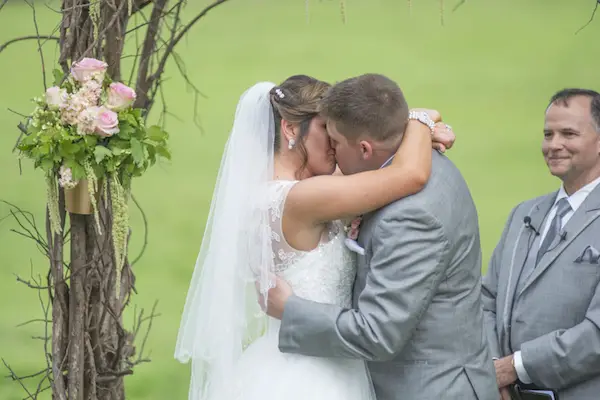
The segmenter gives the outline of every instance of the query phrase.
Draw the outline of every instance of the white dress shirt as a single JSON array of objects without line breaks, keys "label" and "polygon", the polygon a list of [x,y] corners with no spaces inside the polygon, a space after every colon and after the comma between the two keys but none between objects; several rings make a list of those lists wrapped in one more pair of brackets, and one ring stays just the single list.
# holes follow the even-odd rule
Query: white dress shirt
[{"label": "white dress shirt", "polygon": [[[561,229],[563,229],[565,225],[585,200],[590,193],[600,184],[600,177],[580,189],[569,197],[562,185],[560,189],[553,205],[547,218],[539,241],[540,246],[549,230],[551,221],[554,219],[557,211],[557,203],[561,198],[566,198],[572,209],[561,219]],[[524,367],[520,350],[514,353],[514,364],[517,375],[521,382],[528,384],[533,382]]]}]

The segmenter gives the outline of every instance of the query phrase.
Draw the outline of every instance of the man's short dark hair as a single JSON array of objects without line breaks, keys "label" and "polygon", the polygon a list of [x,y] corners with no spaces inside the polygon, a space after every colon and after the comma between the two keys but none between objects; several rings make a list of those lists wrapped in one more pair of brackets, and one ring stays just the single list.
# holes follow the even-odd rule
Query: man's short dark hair
[{"label": "man's short dark hair", "polygon": [[322,116],[333,121],[340,132],[350,141],[354,141],[362,135],[366,135],[377,141],[385,141],[395,138],[401,138],[407,124],[409,110],[403,92],[395,82],[381,74],[365,74],[360,76],[348,79],[334,85],[323,98],[320,110]]},{"label": "man's short dark hair", "polygon": [[600,133],[600,93],[591,89],[571,88],[567,88],[559,91],[552,96],[549,102],[548,107],[549,107],[553,104],[561,105],[567,107],[569,106],[569,100],[575,97],[581,96],[590,98],[591,102],[591,114],[595,129]]}]

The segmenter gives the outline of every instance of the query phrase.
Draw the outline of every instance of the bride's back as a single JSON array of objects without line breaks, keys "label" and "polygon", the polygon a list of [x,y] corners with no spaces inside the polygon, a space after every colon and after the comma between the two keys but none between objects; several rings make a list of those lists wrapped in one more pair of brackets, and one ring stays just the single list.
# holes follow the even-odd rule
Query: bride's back
[{"label": "bride's back", "polygon": [[348,308],[351,304],[352,286],[354,282],[356,267],[354,256],[344,245],[345,236],[340,222],[332,222],[328,227],[320,243],[314,250],[308,251],[296,250],[289,245],[283,233],[282,226],[282,220],[286,198],[289,191],[297,181],[286,181],[279,180],[268,183],[268,189],[269,210],[273,264],[275,273],[283,278],[292,286],[294,293],[300,297],[317,302],[337,305]]}]

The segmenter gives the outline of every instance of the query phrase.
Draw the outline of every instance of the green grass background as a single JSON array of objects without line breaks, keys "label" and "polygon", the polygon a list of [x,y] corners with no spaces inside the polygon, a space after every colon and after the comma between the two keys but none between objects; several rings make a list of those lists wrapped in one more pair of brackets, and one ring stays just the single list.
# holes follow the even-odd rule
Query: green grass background
[{"label": "green grass background", "polygon": [[[342,21],[338,0],[309,1],[310,20],[307,24],[304,0],[230,0],[200,21],[178,48],[192,81],[204,92],[198,108],[202,132],[193,123],[193,97],[173,64],[168,64],[166,90],[168,109],[178,117],[168,119],[174,160],[156,166],[135,183],[134,193],[149,218],[149,249],[135,268],[138,292],[133,303],[148,308],[158,299],[161,316],[155,322],[147,344],[153,362],[139,366],[133,376],[126,378],[128,399],[185,399],[188,387],[189,367],[175,362],[173,353],[179,320],[201,239],[219,162],[239,95],[258,80],[280,81],[293,74],[304,73],[333,82],[362,73],[379,71],[399,82],[412,106],[437,108],[456,131],[458,140],[449,155],[463,171],[478,207],[485,267],[510,209],[521,200],[555,189],[559,182],[548,174],[540,152],[544,111],[548,98],[559,88],[574,86],[600,89],[600,19],[576,35],[576,31],[590,18],[594,0],[468,0],[456,13],[450,10],[459,1],[445,1],[444,26],[441,21],[439,0],[413,0],[410,13],[407,0],[347,0],[345,25]],[[25,161],[21,175],[12,148],[16,140],[18,118],[8,108],[27,114],[32,109],[29,99],[42,93],[41,68],[35,42],[23,42],[5,49],[0,58],[0,198],[18,204],[43,222],[45,191],[41,174]],[[22,375],[36,372],[44,365],[41,343],[30,338],[42,333],[40,323],[17,328],[16,324],[41,316],[37,293],[16,282],[14,274],[29,277],[31,263],[36,271],[46,271],[46,263],[33,244],[9,231],[16,225],[9,217],[0,222],[0,356]],[[13,0],[0,11],[0,42],[35,33],[30,7]],[[41,33],[50,33],[58,21],[56,13],[36,1]],[[17,384],[3,378],[0,382],[0,400],[26,397]],[[133,254],[137,254],[142,244],[142,218],[132,206]],[[208,1],[193,0],[184,11],[190,20]],[[53,44],[47,44],[45,54],[49,69],[59,56]],[[10,210],[0,204],[0,218]],[[152,115],[156,120],[161,104],[157,104]],[[1,376],[9,373],[0,365]]]}]

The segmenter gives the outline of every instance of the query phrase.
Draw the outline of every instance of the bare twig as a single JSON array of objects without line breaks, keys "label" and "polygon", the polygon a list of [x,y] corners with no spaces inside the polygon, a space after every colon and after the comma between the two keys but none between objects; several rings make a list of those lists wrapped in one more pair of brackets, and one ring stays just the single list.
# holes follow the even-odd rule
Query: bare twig
[{"label": "bare twig", "polygon": [[466,3],[466,0],[460,0],[454,7],[452,11],[454,12],[460,8],[460,7]]},{"label": "bare twig", "polygon": [[160,16],[162,16],[168,0],[155,0],[154,7],[151,14],[146,36],[142,48],[142,53],[138,67],[138,76],[136,86],[137,97],[134,106],[149,110],[151,102],[149,95],[149,91],[153,81],[148,75],[151,58],[155,48],[157,39],[159,35]]},{"label": "bare twig", "polygon": [[147,246],[148,242],[148,221],[146,217],[145,213],[143,209],[135,197],[135,196],[131,195],[131,198],[134,203],[140,212],[143,220],[144,228],[144,240],[140,252],[136,258],[131,262],[131,266],[135,265],[135,264],[143,255]]},{"label": "bare twig", "polygon": [[32,35],[28,36],[24,36],[12,39],[0,45],[0,53],[6,49],[6,48],[12,44],[23,41],[32,40],[37,40],[41,39],[52,40],[57,42],[60,40],[57,36],[43,35],[37,36]]},{"label": "bare twig", "polygon": [[594,18],[598,8],[600,4],[600,0],[596,0],[595,3],[595,5],[590,18],[589,21],[578,30],[577,30],[575,34],[577,34],[585,28],[592,22]]},{"label": "bare twig", "polygon": [[8,369],[10,373],[10,377],[13,381],[17,381],[24,390],[29,396],[30,397],[32,397],[32,393],[28,390],[23,381],[20,377],[18,377],[12,369],[2,357],[2,361],[7,369]]},{"label": "bare twig", "polygon": [[148,319],[148,328],[147,328],[143,339],[140,347],[138,359],[134,363],[134,365],[138,363],[144,362],[143,359],[145,346],[150,332],[151,330],[154,319],[159,315],[156,314],[156,310],[158,303],[156,300],[152,308],[151,315],[145,319],[143,317],[143,312],[140,313],[138,320],[138,325],[134,330],[136,333],[136,337],[142,324]]},{"label": "bare twig", "polygon": [[31,8],[32,10],[34,26],[35,26],[36,36],[38,44],[38,50],[40,55],[42,70],[44,90],[48,89],[47,88],[46,75],[46,71],[43,53],[42,49],[41,38],[39,31],[39,27],[38,25],[35,6],[32,1],[24,0]]},{"label": "bare twig", "polygon": [[16,327],[20,327],[33,323],[38,322],[49,323],[53,322],[51,320],[43,319],[33,319],[16,325]]},{"label": "bare twig", "polygon": [[202,18],[209,12],[216,7],[228,1],[229,0],[217,0],[205,8],[185,26],[183,28],[171,41],[169,45],[165,51],[162,57],[156,70],[150,78],[151,82],[155,81],[159,79],[163,72],[168,59],[175,47],[193,26]]}]

